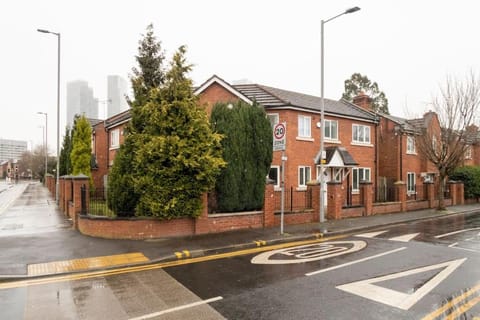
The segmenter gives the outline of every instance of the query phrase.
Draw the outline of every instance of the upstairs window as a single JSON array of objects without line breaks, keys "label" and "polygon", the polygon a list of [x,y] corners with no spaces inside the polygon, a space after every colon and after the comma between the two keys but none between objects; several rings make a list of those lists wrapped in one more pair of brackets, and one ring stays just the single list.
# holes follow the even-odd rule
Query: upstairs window
[{"label": "upstairs window", "polygon": [[298,118],[298,136],[304,138],[311,138],[311,117],[309,116],[299,115]]},{"label": "upstairs window", "polygon": [[352,140],[354,143],[369,144],[370,144],[370,126],[352,124]]},{"label": "upstairs window", "polygon": [[267,116],[269,120],[272,127],[273,129],[275,125],[279,123],[279,114],[267,114]]},{"label": "upstairs window", "polygon": [[120,133],[119,129],[115,129],[110,132],[111,137],[110,138],[110,147],[113,148],[117,148],[120,146],[119,135],[120,137],[119,133]]},{"label": "upstairs window", "polygon": [[472,148],[469,144],[466,148],[465,153],[465,159],[472,159]]},{"label": "upstairs window", "polygon": [[406,149],[407,154],[416,154],[415,142],[415,138],[411,136],[407,136],[407,151]]},{"label": "upstairs window", "polygon": [[330,140],[338,140],[338,121],[334,120],[324,120],[325,127],[324,134],[324,138]]}]

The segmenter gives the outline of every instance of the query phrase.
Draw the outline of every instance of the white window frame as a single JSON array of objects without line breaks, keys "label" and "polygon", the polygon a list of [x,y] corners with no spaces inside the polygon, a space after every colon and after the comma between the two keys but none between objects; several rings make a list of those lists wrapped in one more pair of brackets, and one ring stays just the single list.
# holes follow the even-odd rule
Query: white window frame
[{"label": "white window frame", "polygon": [[406,153],[409,154],[416,154],[416,150],[415,139],[413,136],[407,136],[406,147]]},{"label": "white window frame", "polygon": [[115,149],[119,148],[120,144],[120,129],[114,129],[110,131],[110,149]]},{"label": "white window frame", "polygon": [[277,113],[269,113],[268,112],[267,117],[273,129],[275,125],[279,123],[279,114]]},{"label": "white window frame", "polygon": [[473,146],[469,145],[466,147],[465,154],[465,159],[472,159],[472,147]]},{"label": "white window frame", "polygon": [[415,172],[407,172],[407,194],[410,195],[415,194],[416,179],[416,175]]},{"label": "white window frame", "polygon": [[[324,135],[324,139],[327,140],[334,141],[338,141],[338,122],[337,120],[333,120],[325,119],[324,122],[324,129],[323,131]],[[336,124],[334,126],[334,134],[332,134],[333,132],[332,128],[332,124]],[[327,136],[327,131],[326,133],[327,128],[329,128],[329,133]]]},{"label": "white window frame", "polygon": [[311,139],[311,116],[302,115],[298,115],[298,129],[297,127],[298,133],[298,137],[300,138],[304,138]]},{"label": "white window frame", "polygon": [[307,186],[307,182],[311,180],[311,167],[309,166],[299,166],[298,169],[298,187],[301,188],[306,188]]},{"label": "white window frame", "polygon": [[[371,143],[371,131],[370,126],[357,124],[352,124],[352,142],[356,144],[366,144],[370,145]],[[362,139],[359,139],[361,135]]]},{"label": "white window frame", "polygon": [[[277,178],[275,182],[274,187],[275,190],[280,189],[281,177],[281,171],[280,166],[276,165],[271,165],[270,170],[275,170],[277,171]],[[270,178],[270,171],[269,172],[268,177],[273,180],[275,179]]]},{"label": "white window frame", "polygon": [[[360,181],[366,181],[370,182],[371,180],[371,168],[361,167],[357,167],[359,168],[352,168],[352,191],[355,192],[359,192],[360,186]],[[368,179],[365,179],[366,174],[364,173],[368,172]],[[360,179],[360,172],[362,172],[362,179]]]}]

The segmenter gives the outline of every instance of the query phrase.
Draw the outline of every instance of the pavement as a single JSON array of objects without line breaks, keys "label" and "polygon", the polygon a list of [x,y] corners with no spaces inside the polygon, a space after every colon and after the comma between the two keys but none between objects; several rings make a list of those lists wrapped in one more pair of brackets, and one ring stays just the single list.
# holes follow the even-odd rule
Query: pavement
[{"label": "pavement", "polygon": [[437,219],[453,215],[465,215],[478,214],[480,210],[480,203],[475,204],[452,206],[441,212],[431,209],[337,220],[330,220],[323,223],[312,223],[296,225],[286,225],[282,235],[279,227],[233,231],[217,234],[143,240],[116,240],[95,238],[83,235],[71,227],[71,222],[58,210],[54,200],[44,186],[37,182],[31,182],[5,190],[1,196],[6,197],[10,191],[15,199],[3,210],[0,202],[0,250],[2,258],[0,262],[0,282],[15,279],[27,279],[56,274],[64,274],[165,262],[229,252],[256,247],[297,241],[312,240],[380,228],[390,225],[407,223],[420,220]]}]

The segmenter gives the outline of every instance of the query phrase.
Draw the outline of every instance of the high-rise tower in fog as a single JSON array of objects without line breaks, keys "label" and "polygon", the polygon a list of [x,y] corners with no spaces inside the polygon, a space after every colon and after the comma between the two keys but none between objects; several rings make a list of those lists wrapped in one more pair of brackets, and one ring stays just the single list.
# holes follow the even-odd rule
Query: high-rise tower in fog
[{"label": "high-rise tower in fog", "polygon": [[107,78],[108,85],[107,96],[108,100],[107,105],[107,118],[124,111],[128,109],[128,106],[126,98],[127,90],[127,83],[125,79],[117,75],[109,75]]},{"label": "high-rise tower in fog", "polygon": [[94,97],[93,93],[93,89],[88,86],[88,82],[81,80],[75,80],[67,83],[67,117],[66,121],[68,125],[72,126],[75,115],[84,115],[88,118],[98,119],[98,100]]}]

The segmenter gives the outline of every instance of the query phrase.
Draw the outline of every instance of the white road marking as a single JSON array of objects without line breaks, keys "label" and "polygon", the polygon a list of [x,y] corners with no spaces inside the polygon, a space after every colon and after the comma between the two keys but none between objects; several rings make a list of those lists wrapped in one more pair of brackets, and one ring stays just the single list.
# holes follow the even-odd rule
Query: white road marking
[{"label": "white road marking", "polygon": [[451,244],[447,247],[453,247],[459,244],[457,243],[459,242],[456,242]]},{"label": "white road marking", "polygon": [[[375,301],[404,310],[407,310],[415,304],[444,280],[464,262],[468,259],[466,258],[441,263],[392,274],[350,283],[338,286],[335,288]],[[374,285],[374,283],[400,278],[432,270],[438,269],[443,267],[444,269],[414,292],[410,294]]]},{"label": "white road marking", "polygon": [[479,252],[478,250],[466,248],[460,247],[454,246],[456,247],[451,247],[453,248],[467,251],[474,252]]},{"label": "white road marking", "polygon": [[[362,250],[366,247],[366,241],[331,241],[333,242],[328,242],[285,248],[262,253],[250,259],[252,264],[292,264],[310,262],[333,257]],[[292,258],[286,259],[269,259],[275,255],[283,255]]]},{"label": "white road marking", "polygon": [[362,262],[377,258],[386,255],[400,251],[401,251],[407,248],[406,247],[402,247],[389,251],[385,252],[375,255],[364,258],[346,263],[328,268],[304,274],[307,276],[310,276],[326,272],[333,270],[351,265]]},{"label": "white road marking", "polygon": [[168,309],[153,313],[133,318],[128,319],[131,320],[142,320],[160,316],[165,314],[182,310],[189,308],[194,307],[224,299],[220,296],[217,297],[213,298],[188,304]]},{"label": "white road marking", "polygon": [[480,227],[476,227],[478,228],[470,228],[456,231],[443,234],[435,236],[435,238],[441,238],[456,234],[471,231],[476,230],[480,230]]},{"label": "white road marking", "polygon": [[355,235],[357,237],[369,238],[373,238],[381,234],[388,232],[390,230],[384,230],[382,231],[366,233]]},{"label": "white road marking", "polygon": [[392,241],[407,242],[411,240],[420,234],[421,233],[414,233],[412,234],[408,234],[396,237],[395,237],[388,239]]}]

